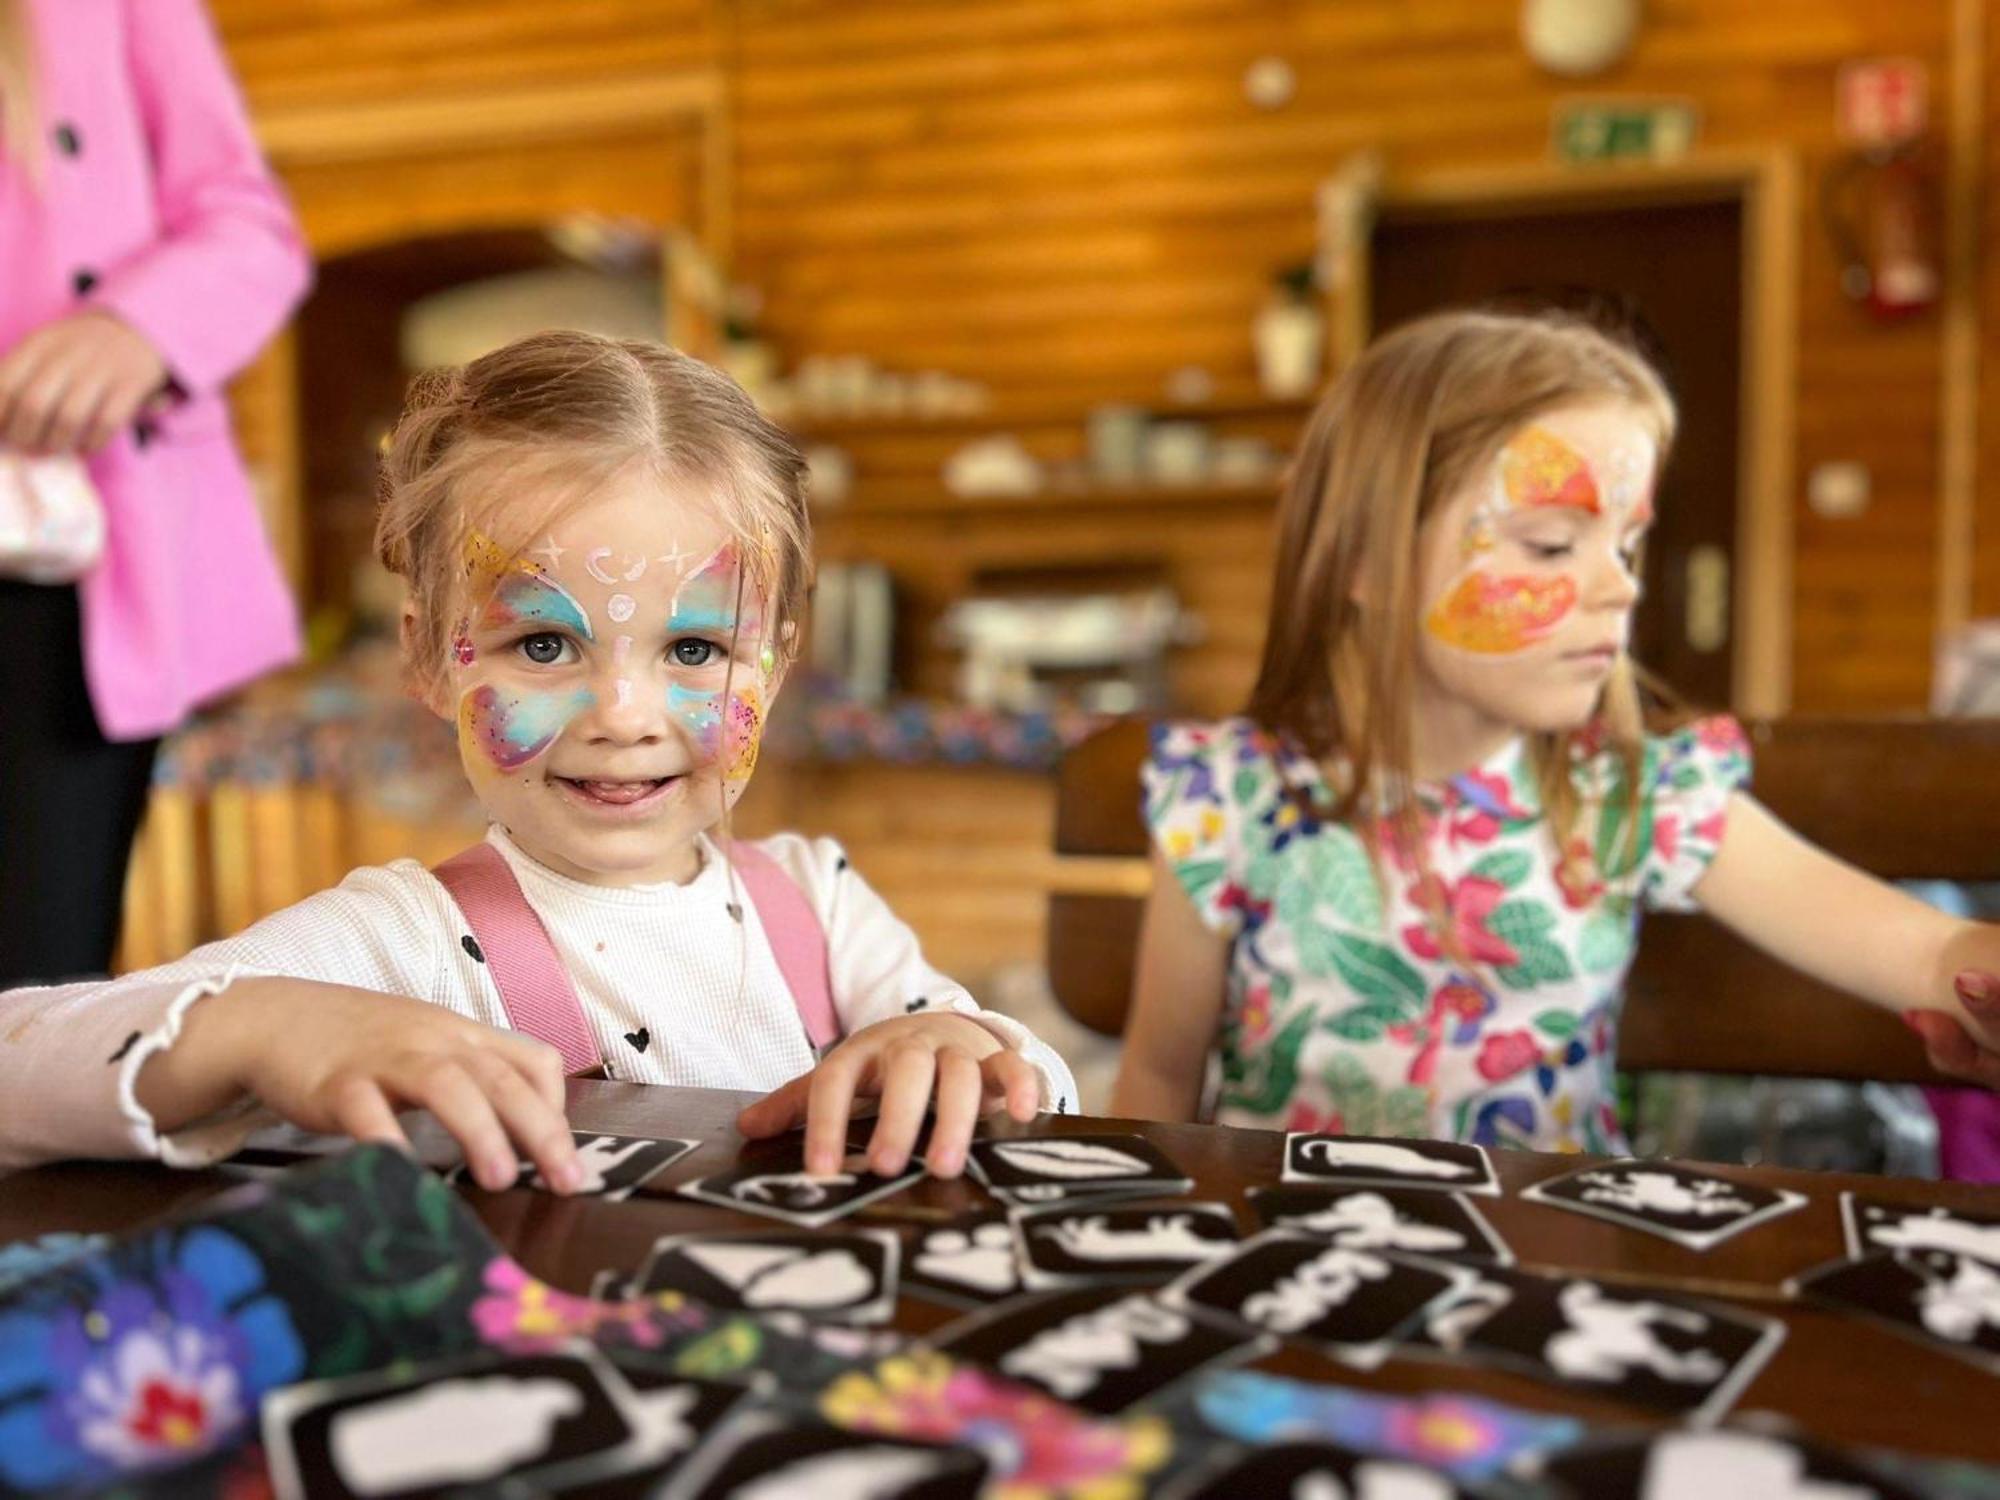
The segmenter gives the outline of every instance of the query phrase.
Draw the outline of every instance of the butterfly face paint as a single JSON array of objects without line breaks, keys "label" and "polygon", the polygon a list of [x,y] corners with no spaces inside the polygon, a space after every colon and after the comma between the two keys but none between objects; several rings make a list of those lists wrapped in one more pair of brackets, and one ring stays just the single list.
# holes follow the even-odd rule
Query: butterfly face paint
[{"label": "butterfly face paint", "polygon": [[502,771],[515,771],[549,751],[569,723],[594,704],[595,696],[586,689],[562,693],[506,692],[487,684],[467,690],[460,701],[460,738],[476,746],[495,767]]},{"label": "butterfly face paint", "polygon": [[540,628],[552,631],[569,631],[587,641],[595,639],[586,610],[567,590],[540,569],[513,570],[503,574],[480,617],[480,629],[499,632],[524,631]]},{"label": "butterfly face paint", "polygon": [[1439,642],[1463,650],[1485,654],[1516,652],[1541,640],[1568,614],[1578,598],[1575,581],[1564,574],[1553,578],[1494,577],[1480,570],[1467,575],[1433,610],[1426,627]]},{"label": "butterfly face paint", "polygon": [[[718,549],[688,574],[676,591],[668,624],[669,637],[697,636],[735,646],[737,654],[725,702],[721,683],[706,690],[676,682],[669,690],[669,710],[682,720],[707,759],[720,765],[726,782],[747,782],[757,763],[765,714],[763,691],[775,666],[775,655],[762,642],[762,613],[759,600],[741,577],[739,556],[733,543]],[[745,607],[738,614],[739,595]]]}]

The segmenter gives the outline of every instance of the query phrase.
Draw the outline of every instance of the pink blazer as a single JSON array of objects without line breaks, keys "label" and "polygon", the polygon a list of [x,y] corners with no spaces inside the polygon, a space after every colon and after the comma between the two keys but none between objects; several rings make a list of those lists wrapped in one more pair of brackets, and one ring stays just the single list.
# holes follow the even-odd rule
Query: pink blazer
[{"label": "pink blazer", "polygon": [[281,326],[310,284],[310,262],[285,198],[262,159],[202,0],[30,0],[28,10],[38,55],[44,159],[39,190],[16,152],[0,153],[0,349],[79,306],[100,305],[128,320],[159,350],[185,400],[117,437],[91,464],[107,513],[107,552],[80,587],[86,677],[99,724],[110,739],[143,739],[171,729],[196,705],[297,657],[298,621],[234,446],[221,388]]}]

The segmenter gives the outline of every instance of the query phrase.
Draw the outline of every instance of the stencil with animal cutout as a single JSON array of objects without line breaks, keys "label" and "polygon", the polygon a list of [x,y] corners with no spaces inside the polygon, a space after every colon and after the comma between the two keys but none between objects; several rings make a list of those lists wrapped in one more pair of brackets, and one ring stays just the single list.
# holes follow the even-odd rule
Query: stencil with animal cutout
[{"label": "stencil with animal cutout", "polygon": [[975,1500],[985,1486],[991,1465],[976,1447],[922,1444],[875,1433],[851,1432],[780,1412],[744,1412],[726,1425],[661,1493],[661,1500],[847,1500]]},{"label": "stencil with animal cutout", "polygon": [[1640,1288],[1610,1288],[1584,1278],[1545,1277],[1510,1269],[1484,1268],[1480,1280],[1504,1286],[1510,1295],[1493,1311],[1464,1331],[1458,1345],[1466,1354],[1505,1365],[1531,1375],[1706,1422],[1720,1417],[1774,1352],[1786,1333],[1782,1322]]},{"label": "stencil with animal cutout", "polygon": [[1239,1240],[1234,1214],[1225,1206],[1212,1203],[1073,1205],[1013,1212],[1012,1220],[1023,1281],[1031,1290],[1101,1282],[1152,1284],[1168,1282],[1190,1267],[1229,1253]]},{"label": "stencil with animal cutout", "polygon": [[680,1374],[639,1362],[639,1357],[615,1350],[608,1357],[629,1392],[630,1413],[639,1437],[629,1453],[602,1460],[590,1460],[535,1475],[533,1494],[537,1497],[586,1497],[590,1500],[647,1500],[685,1463],[711,1431],[753,1394],[749,1387]]},{"label": "stencil with animal cutout", "polygon": [[1979,1257],[1946,1249],[1906,1249],[1876,1252],[1854,1260],[1841,1260],[1806,1273],[1791,1282],[1791,1290],[1820,1304],[1873,1320],[1968,1360],[1993,1373],[2000,1373],[2000,1266]]},{"label": "stencil with animal cutout", "polygon": [[1513,1254],[1470,1200],[1460,1193],[1399,1189],[1301,1185],[1251,1190],[1250,1204],[1264,1225],[1313,1235],[1349,1248],[1394,1251],[1452,1259],[1509,1264]]},{"label": "stencil with animal cutout", "polygon": [[375,1374],[300,1384],[275,1392],[265,1401],[260,1420],[273,1484],[281,1500],[429,1500],[469,1487],[546,1471],[566,1471],[589,1460],[614,1465],[638,1454],[642,1436],[633,1420],[629,1390],[595,1350],[579,1349],[515,1357],[484,1353],[385,1375]]},{"label": "stencil with animal cutout", "polygon": [[632,1285],[639,1295],[674,1289],[712,1306],[758,1312],[784,1310],[859,1324],[886,1321],[894,1306],[900,1245],[895,1235],[887,1230],[855,1230],[824,1234],[755,1233],[718,1235],[680,1234],[658,1240]]},{"label": "stencil with animal cutout", "polygon": [[1740,1430],[1668,1430],[1653,1434],[1632,1434],[1591,1441],[1543,1459],[1534,1468],[1535,1476],[1562,1486],[1562,1493],[1598,1500],[1718,1500],[1722,1497],[1753,1497],[1757,1500],[1922,1500],[1919,1491],[1881,1475],[1859,1458],[1808,1440]]},{"label": "stencil with animal cutout", "polygon": [[983,1307],[1021,1292],[1022,1284],[1014,1232],[1006,1209],[964,1215],[948,1223],[919,1230],[909,1244],[902,1275],[902,1290],[954,1307]]},{"label": "stencil with animal cutout", "polygon": [[[608,1201],[625,1201],[697,1146],[697,1142],[684,1139],[658,1139],[574,1131],[572,1135],[586,1176],[576,1191],[577,1195],[602,1196]],[[547,1186],[533,1162],[523,1159],[516,1186],[547,1192]],[[454,1183],[471,1183],[471,1177],[462,1163],[447,1175]]]},{"label": "stencil with animal cutout", "polygon": [[836,1174],[815,1174],[805,1171],[802,1146],[793,1155],[766,1158],[685,1184],[678,1189],[680,1195],[807,1227],[829,1223],[905,1188],[925,1176],[920,1163],[895,1176],[883,1177],[869,1171],[863,1154],[849,1154]]},{"label": "stencil with animal cutout", "polygon": [[1308,1345],[1358,1368],[1372,1368],[1386,1358],[1398,1333],[1416,1321],[1429,1306],[1475,1279],[1470,1268],[1393,1253],[1345,1248],[1308,1235],[1272,1229],[1244,1243],[1232,1256],[1191,1271],[1160,1295],[1169,1306],[1188,1308]]},{"label": "stencil with animal cutout", "polygon": [[1456,1142],[1418,1139],[1364,1137],[1293,1132],[1286,1137],[1282,1180],[1287,1183],[1346,1183],[1497,1195],[1500,1189],[1490,1159],[1483,1147]]},{"label": "stencil with animal cutout", "polygon": [[1938,1207],[1916,1208],[1861,1198],[1843,1191],[1840,1201],[1849,1257],[1859,1258],[1878,1251],[1942,1251],[1966,1255],[2000,1266],[2000,1218],[1957,1212]]},{"label": "stencil with animal cutout", "polygon": [[930,1340],[933,1347],[1039,1389],[1057,1399],[1101,1415],[1113,1415],[1199,1369],[1224,1361],[1256,1358],[1276,1347],[1274,1342],[1225,1325],[1194,1311],[1166,1307],[1148,1294],[1119,1288],[1089,1287],[1021,1299],[952,1325]]},{"label": "stencil with animal cutout", "polygon": [[967,1161],[972,1172],[997,1198],[1025,1207],[1090,1197],[1181,1193],[1193,1186],[1191,1180],[1150,1142],[1133,1134],[974,1141]]},{"label": "stencil with animal cutout", "polygon": [[1663,1237],[1690,1249],[1705,1250],[1737,1234],[1795,1210],[1808,1201],[1803,1194],[1734,1181],[1667,1161],[1621,1161],[1579,1170],[1537,1183],[1518,1194],[1521,1198],[1599,1218]]}]

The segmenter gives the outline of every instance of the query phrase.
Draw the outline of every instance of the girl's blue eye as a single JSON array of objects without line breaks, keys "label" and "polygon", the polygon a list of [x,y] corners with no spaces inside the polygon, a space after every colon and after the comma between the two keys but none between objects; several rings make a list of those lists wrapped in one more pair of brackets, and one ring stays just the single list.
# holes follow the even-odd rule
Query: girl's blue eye
[{"label": "girl's blue eye", "polygon": [[719,649],[711,642],[698,639],[684,639],[675,643],[669,650],[675,664],[690,668],[697,668],[711,664],[719,653]]},{"label": "girl's blue eye", "polygon": [[561,660],[567,648],[567,643],[562,636],[552,633],[539,633],[525,638],[519,643],[519,650],[526,659],[538,665],[553,665]]}]

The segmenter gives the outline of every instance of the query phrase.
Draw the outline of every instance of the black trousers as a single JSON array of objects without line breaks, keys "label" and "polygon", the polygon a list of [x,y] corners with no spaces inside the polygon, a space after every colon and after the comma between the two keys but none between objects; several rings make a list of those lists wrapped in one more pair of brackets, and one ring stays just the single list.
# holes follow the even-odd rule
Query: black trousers
[{"label": "black trousers", "polygon": [[100,733],[84,685],[78,599],[74,587],[44,587],[0,579],[0,988],[102,974],[107,970],[121,925],[123,889],[130,848],[145,805],[158,739],[113,744]]}]

